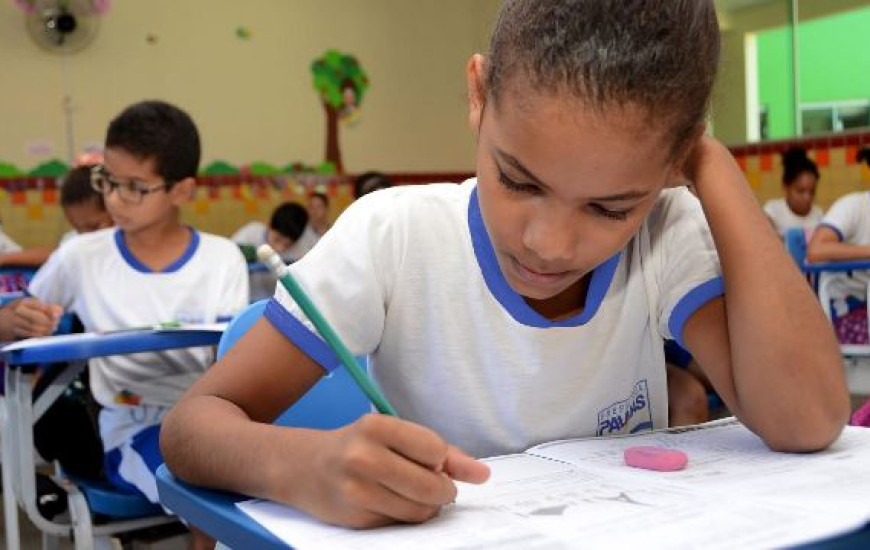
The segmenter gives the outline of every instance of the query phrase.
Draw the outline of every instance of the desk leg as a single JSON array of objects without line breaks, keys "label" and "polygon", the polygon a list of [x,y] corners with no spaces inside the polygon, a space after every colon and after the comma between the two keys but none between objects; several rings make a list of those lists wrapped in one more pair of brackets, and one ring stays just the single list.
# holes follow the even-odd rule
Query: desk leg
[{"label": "desk leg", "polygon": [[7,412],[5,398],[0,397],[0,467],[2,467],[3,500],[6,543],[7,550],[20,550],[20,538],[18,514],[18,509],[14,484],[15,480],[14,471],[16,471],[14,454],[11,447],[15,443]]}]

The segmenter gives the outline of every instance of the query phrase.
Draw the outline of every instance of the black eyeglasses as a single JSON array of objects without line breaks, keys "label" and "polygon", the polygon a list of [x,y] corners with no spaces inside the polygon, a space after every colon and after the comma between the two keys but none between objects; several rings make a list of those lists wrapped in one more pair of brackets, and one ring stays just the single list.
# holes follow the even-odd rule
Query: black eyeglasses
[{"label": "black eyeglasses", "polygon": [[107,196],[114,190],[116,190],[120,199],[126,202],[134,204],[140,204],[143,200],[144,196],[158,191],[167,189],[171,185],[166,182],[151,186],[136,180],[120,181],[109,174],[103,165],[96,165],[91,170],[91,185],[94,190],[102,195]]}]

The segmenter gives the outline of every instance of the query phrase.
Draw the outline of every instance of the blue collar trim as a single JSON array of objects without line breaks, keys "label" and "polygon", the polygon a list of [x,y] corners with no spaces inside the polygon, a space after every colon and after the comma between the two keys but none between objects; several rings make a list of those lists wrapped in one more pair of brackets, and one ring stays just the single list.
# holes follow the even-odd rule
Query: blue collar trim
[{"label": "blue collar trim", "polygon": [[621,252],[618,252],[593,270],[591,280],[587,292],[586,304],[582,311],[574,316],[557,321],[550,320],[541,315],[525,302],[524,298],[510,287],[499,266],[481,215],[476,187],[471,194],[468,210],[468,221],[473,247],[477,261],[489,291],[511,316],[518,322],[528,326],[539,328],[572,327],[584,325],[594,317],[607,293],[620,260]]},{"label": "blue collar trim", "polygon": [[180,257],[161,271],[156,272],[144,264],[137,258],[135,257],[126,244],[123,232],[119,228],[115,230],[114,239],[120,253],[129,266],[137,271],[145,273],[171,273],[180,270],[192,257],[196,251],[200,242],[200,236],[197,230],[189,227],[191,235],[191,239],[187,248]]}]

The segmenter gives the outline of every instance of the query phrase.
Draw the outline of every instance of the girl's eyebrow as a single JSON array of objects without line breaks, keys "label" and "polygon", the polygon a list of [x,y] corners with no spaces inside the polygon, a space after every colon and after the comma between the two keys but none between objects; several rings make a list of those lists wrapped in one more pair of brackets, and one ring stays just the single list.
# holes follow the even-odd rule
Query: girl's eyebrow
[{"label": "girl's eyebrow", "polygon": [[494,155],[501,160],[501,161],[510,165],[533,183],[543,188],[548,189],[549,187],[539,178],[527,168],[515,157],[503,151],[496,146],[494,149]]},{"label": "girl's eyebrow", "polygon": [[[495,147],[494,154],[500,161],[510,165],[533,183],[545,189],[550,189],[545,183],[527,168],[515,157]],[[640,190],[632,190],[604,196],[587,198],[587,200],[597,202],[621,202],[641,199],[647,197],[652,191]]]}]

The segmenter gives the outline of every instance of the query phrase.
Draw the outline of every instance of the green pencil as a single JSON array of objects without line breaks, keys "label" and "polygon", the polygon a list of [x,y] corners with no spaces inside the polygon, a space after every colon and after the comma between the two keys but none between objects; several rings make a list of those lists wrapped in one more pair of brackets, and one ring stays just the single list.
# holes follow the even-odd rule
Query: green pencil
[{"label": "green pencil", "polygon": [[320,335],[336,354],[355,382],[366,395],[380,413],[398,417],[397,412],[360,367],[355,358],[303,290],[294,279],[280,257],[267,243],[258,248],[257,255],[261,262],[268,266],[304,313],[311,321]]}]

